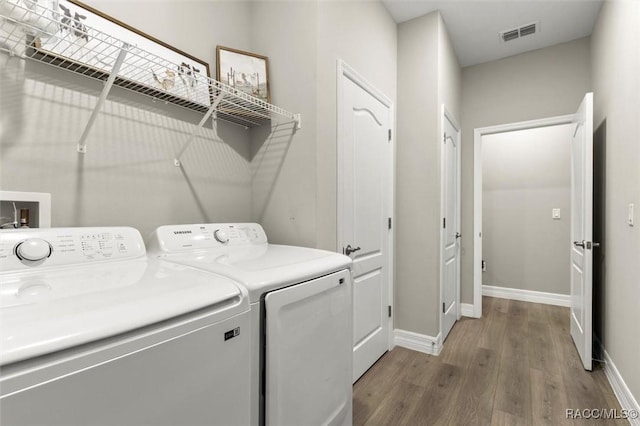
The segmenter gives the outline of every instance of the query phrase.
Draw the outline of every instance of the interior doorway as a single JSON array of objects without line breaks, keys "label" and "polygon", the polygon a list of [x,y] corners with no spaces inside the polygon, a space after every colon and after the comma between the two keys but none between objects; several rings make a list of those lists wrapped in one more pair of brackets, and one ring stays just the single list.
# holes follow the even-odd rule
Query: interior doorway
[{"label": "interior doorway", "polygon": [[[574,114],[543,119],[514,123],[500,125],[476,129],[474,133],[474,257],[474,292],[473,317],[482,317],[483,273],[483,198],[483,138],[495,135],[503,135],[507,133],[569,125],[574,121]],[[511,294],[499,294],[503,297],[515,298],[524,292],[511,292]],[[548,214],[549,220],[553,220],[552,216],[553,212],[551,208]],[[568,261],[565,267],[568,271],[569,266]],[[508,288],[506,281],[503,288]],[[544,247],[539,247],[538,250],[544,250]],[[556,299],[555,304],[561,304]],[[539,170],[542,175],[544,170]],[[569,220],[570,216],[564,216]],[[560,214],[562,219],[562,208]],[[551,294],[550,292],[539,292]],[[537,267],[544,267],[542,264]],[[570,167],[569,162],[566,167]],[[508,293],[508,290],[503,290]]]},{"label": "interior doorway", "polygon": [[568,306],[570,289],[570,254],[567,248],[571,237],[571,145],[573,125],[564,124],[488,135],[483,136],[483,223],[482,227],[483,295]]},{"label": "interior doorway", "polygon": [[[508,298],[527,301],[554,304],[570,307],[570,333],[585,369],[590,371],[592,367],[592,354],[593,332],[592,322],[593,300],[593,285],[592,281],[594,252],[600,246],[599,242],[593,240],[594,173],[593,140],[593,93],[586,93],[575,114],[552,118],[479,129],[475,130],[474,218],[474,314],[482,314],[482,295],[487,293],[483,284],[483,258],[484,246],[482,233],[484,229],[483,216],[483,138],[487,136],[517,130],[531,129],[570,124],[570,169],[571,173],[570,184],[571,210],[569,217],[570,235],[568,242],[570,257],[569,267],[570,273],[568,298],[562,303],[553,303],[545,299],[549,293],[534,292],[534,296],[541,296],[543,300],[530,299],[529,294],[523,295],[522,291],[512,291]],[[542,243],[531,251],[547,250],[546,243]],[[556,212],[553,208],[551,218],[555,218]],[[539,264],[536,268],[544,268],[546,264]]]}]

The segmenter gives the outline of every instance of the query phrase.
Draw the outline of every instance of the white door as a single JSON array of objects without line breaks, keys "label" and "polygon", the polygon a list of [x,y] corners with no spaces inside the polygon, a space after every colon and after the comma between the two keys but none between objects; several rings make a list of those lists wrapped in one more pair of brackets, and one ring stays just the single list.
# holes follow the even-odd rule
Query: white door
[{"label": "white door", "polygon": [[460,132],[459,127],[443,107],[442,115],[443,123],[442,177],[442,208],[443,212],[441,242],[441,334],[444,341],[454,324],[459,318],[460,253],[460,146]]},{"label": "white door", "polygon": [[391,220],[391,202],[393,151],[391,141],[392,105],[387,99],[344,64],[339,63],[338,128],[338,248],[353,259],[354,295],[354,362],[353,381],[357,380],[373,363],[389,349],[389,332],[391,311],[389,293],[391,274],[390,260]]},{"label": "white door", "polygon": [[592,256],[594,245],[592,241],[592,206],[593,184],[593,93],[587,93],[575,116],[572,143],[572,169],[571,192],[572,202],[571,235],[572,239],[571,252],[571,288],[570,329],[573,340],[586,370],[592,370]]}]

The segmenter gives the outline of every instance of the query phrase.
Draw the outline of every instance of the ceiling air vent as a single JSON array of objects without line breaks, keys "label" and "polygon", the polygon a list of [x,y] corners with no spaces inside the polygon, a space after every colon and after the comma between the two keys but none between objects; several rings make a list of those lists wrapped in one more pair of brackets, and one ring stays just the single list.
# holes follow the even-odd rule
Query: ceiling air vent
[{"label": "ceiling air vent", "polygon": [[534,22],[517,28],[503,31],[499,33],[500,37],[503,42],[508,42],[528,35],[535,34],[538,30],[538,23]]}]

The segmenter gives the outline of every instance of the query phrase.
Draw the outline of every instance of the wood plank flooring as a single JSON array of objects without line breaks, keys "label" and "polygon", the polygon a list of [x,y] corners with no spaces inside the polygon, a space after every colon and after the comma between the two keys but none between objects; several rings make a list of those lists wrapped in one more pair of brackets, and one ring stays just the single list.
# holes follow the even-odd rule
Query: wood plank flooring
[{"label": "wood plank flooring", "polygon": [[437,357],[398,347],[386,354],[353,385],[353,425],[368,425],[574,425],[629,424],[624,420],[570,420],[565,418],[566,409],[621,409],[599,363],[595,363],[593,373],[584,371],[569,334],[569,312],[567,308],[495,298],[483,297],[484,316],[480,319],[463,318],[456,323],[445,343],[441,354]]}]

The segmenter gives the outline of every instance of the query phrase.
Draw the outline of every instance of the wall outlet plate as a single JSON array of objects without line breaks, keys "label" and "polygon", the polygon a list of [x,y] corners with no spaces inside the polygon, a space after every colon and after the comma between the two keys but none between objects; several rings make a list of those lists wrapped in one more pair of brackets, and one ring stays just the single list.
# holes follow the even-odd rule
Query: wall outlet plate
[{"label": "wall outlet plate", "polygon": [[556,220],[561,218],[561,209],[559,208],[553,208],[552,211],[552,219],[554,219]]},{"label": "wall outlet plate", "polygon": [[628,206],[628,225],[632,227],[634,226],[634,203],[630,203]]},{"label": "wall outlet plate", "polygon": [[30,227],[39,228],[47,228],[51,227],[51,195],[48,193],[24,192],[16,191],[0,191],[0,216],[4,217],[1,219],[3,224],[12,221],[14,216],[13,207],[14,203],[17,210],[26,209],[30,210]]}]

